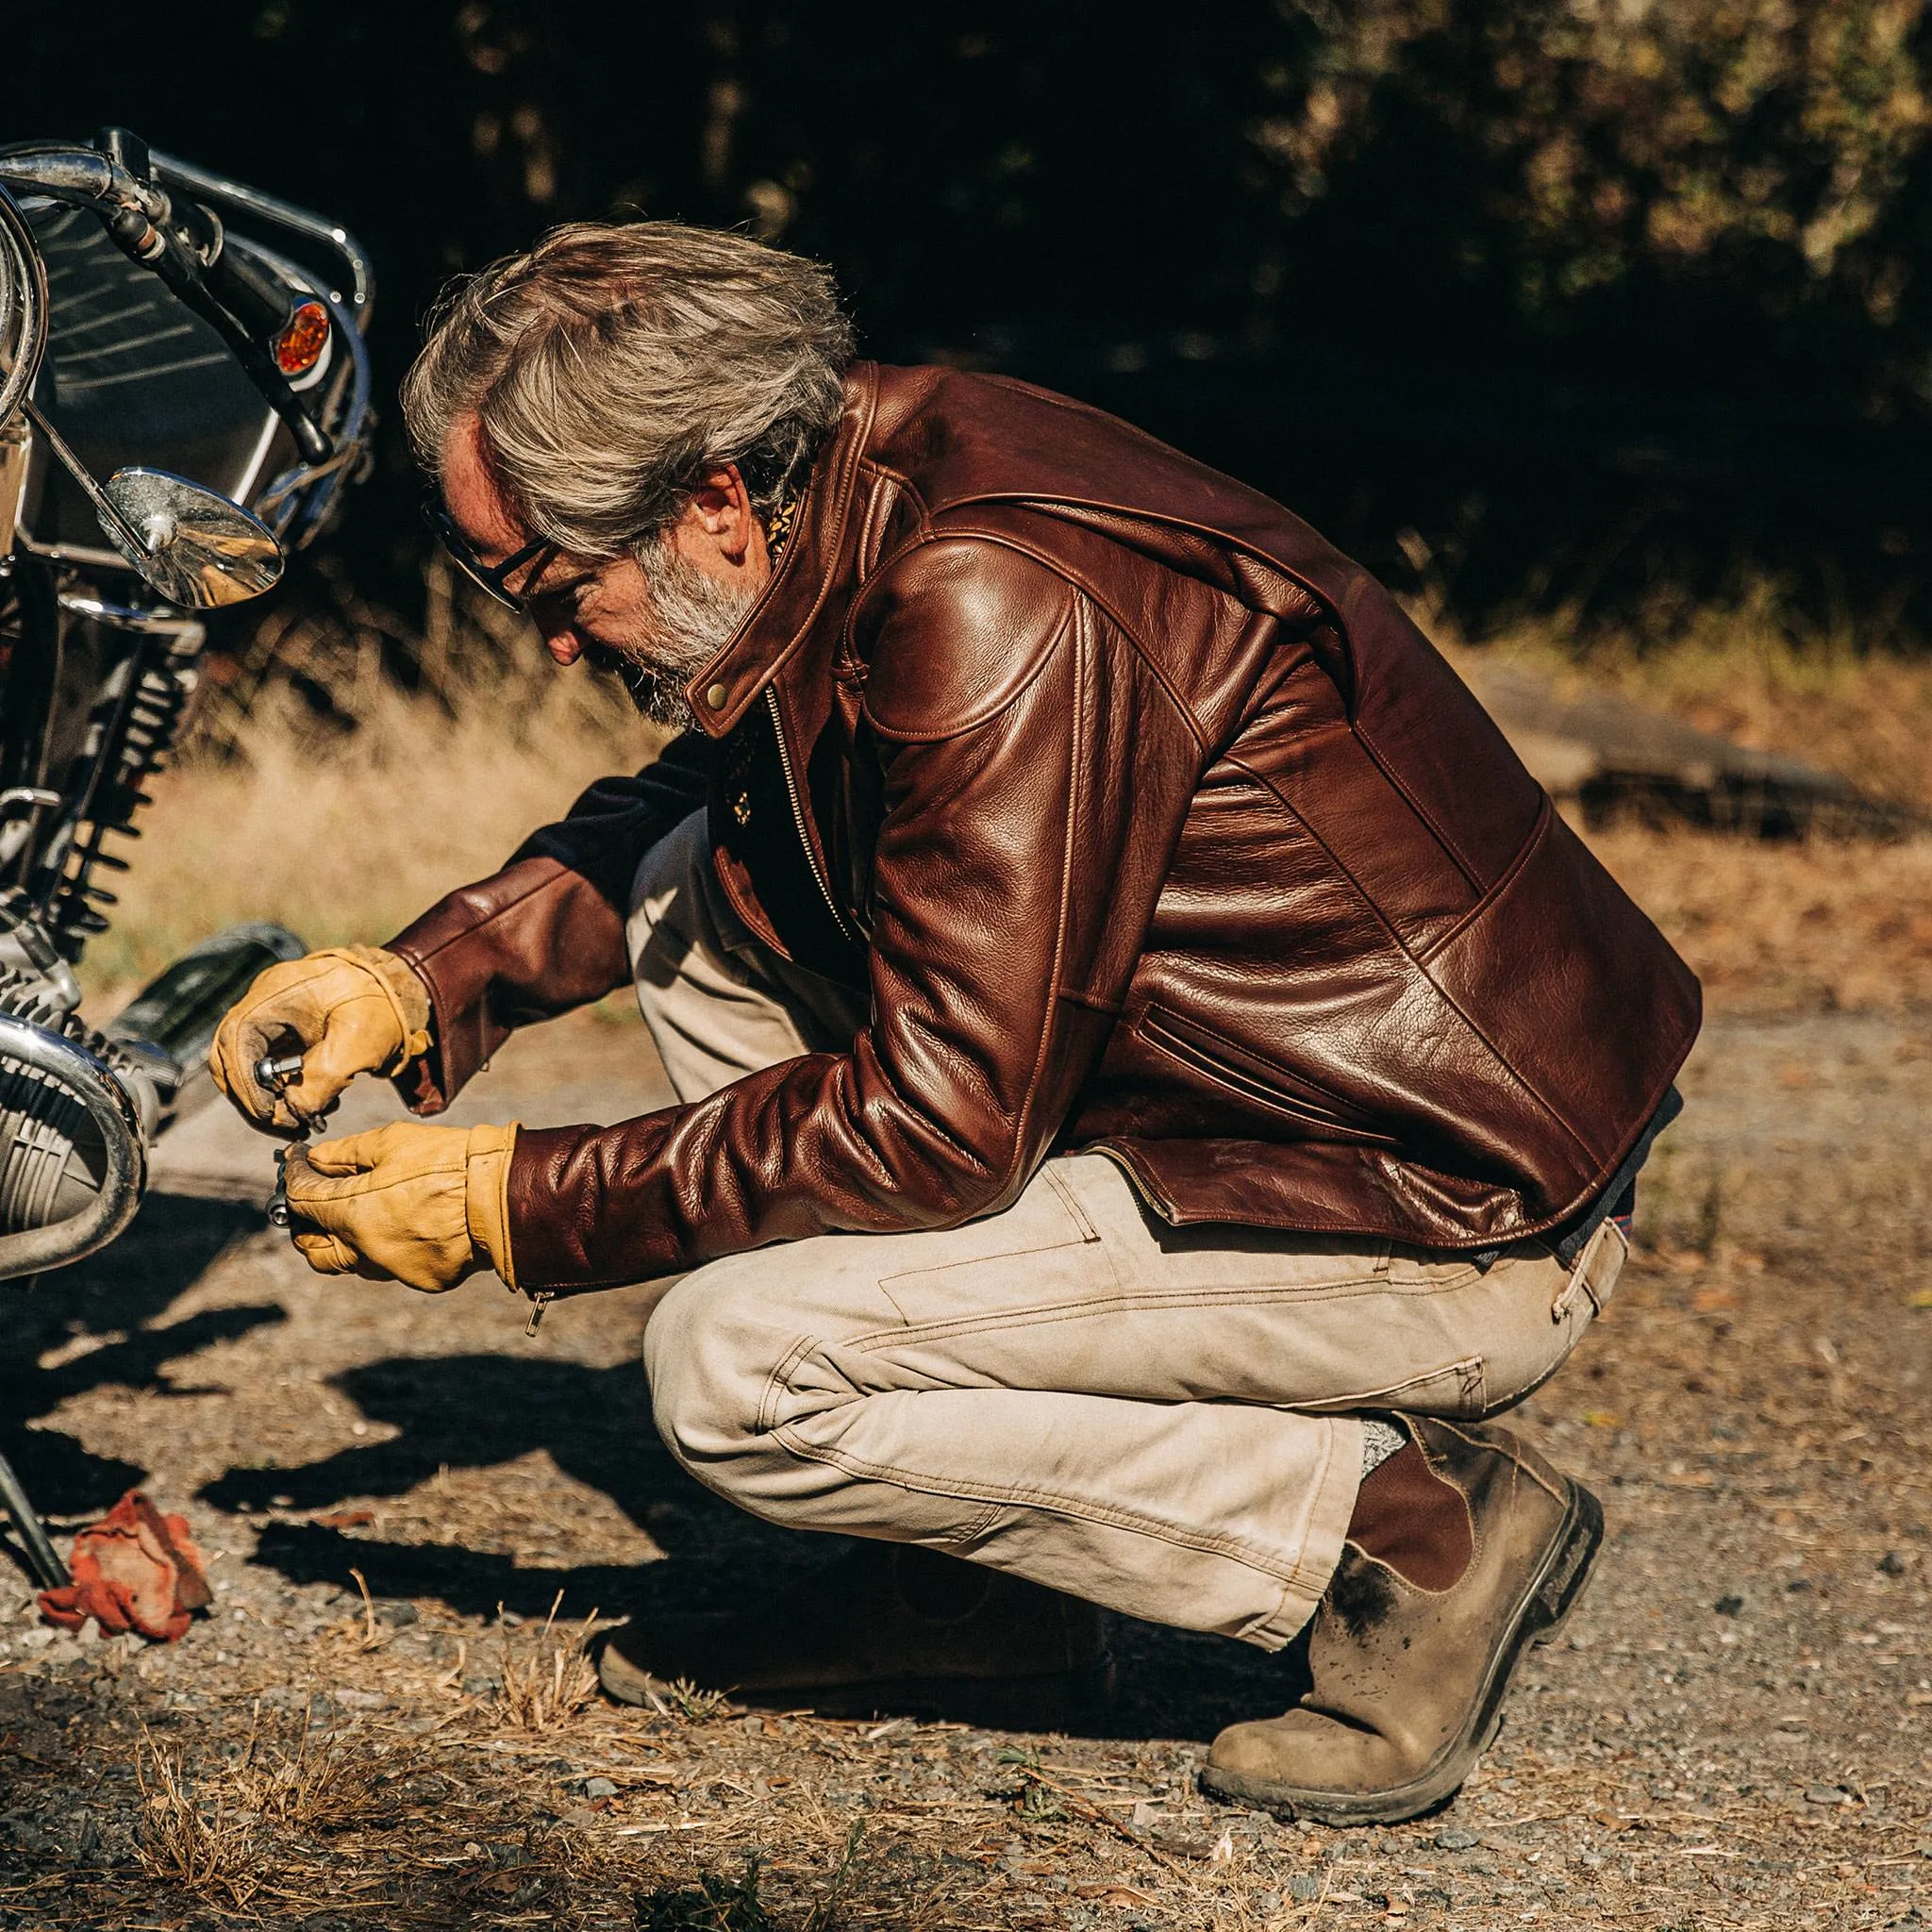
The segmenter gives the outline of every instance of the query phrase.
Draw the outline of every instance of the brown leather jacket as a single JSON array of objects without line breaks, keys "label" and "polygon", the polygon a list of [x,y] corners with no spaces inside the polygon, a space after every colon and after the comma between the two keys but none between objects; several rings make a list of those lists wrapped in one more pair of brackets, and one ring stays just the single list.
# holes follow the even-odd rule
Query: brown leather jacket
[{"label": "brown leather jacket", "polygon": [[720,880],[747,924],[791,958],[869,991],[871,1021],[846,1052],[809,1055],[624,1124],[523,1131],[508,1183],[512,1244],[522,1286],[570,1290],[639,1279],[766,1243],[836,1230],[902,1230],[956,1224],[1011,1203],[1049,1151],[1095,1146],[1121,1162],[1158,1215],[1477,1250],[1572,1222],[1598,1197],[1661,1104],[1699,1024],[1696,979],[1570,830],[1465,688],[1383,589],[1281,507],[1097,411],[1004,378],[860,364],[767,594],[691,692],[698,724],[638,777],[602,782],[490,879],[452,894],[392,941],[432,991],[436,1043],[402,1084],[418,1111],[440,1108],[513,1027],[598,997],[627,979],[624,920],[639,857],[685,815],[706,806]]}]

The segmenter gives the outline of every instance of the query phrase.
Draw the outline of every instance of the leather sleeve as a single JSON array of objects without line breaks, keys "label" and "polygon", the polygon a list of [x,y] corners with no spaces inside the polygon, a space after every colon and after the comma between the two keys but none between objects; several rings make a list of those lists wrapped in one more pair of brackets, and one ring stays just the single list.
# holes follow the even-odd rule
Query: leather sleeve
[{"label": "leather sleeve", "polygon": [[594,1001],[625,982],[628,974],[625,929],[632,881],[645,852],[705,802],[715,750],[702,734],[691,730],[671,742],[656,762],[633,776],[602,779],[580,796],[566,818],[533,834],[497,874],[451,893],[387,942],[426,983],[433,1011],[430,1051],[405,1068],[394,1084],[416,1113],[440,1112],[513,1029]]},{"label": "leather sleeve", "polygon": [[1177,708],[1085,597],[1045,566],[995,541],[952,539],[928,543],[875,579],[853,623],[870,669],[865,713],[882,768],[886,810],[874,858],[869,958],[872,1019],[847,1054],[811,1054],[748,1075],[704,1099],[607,1128],[585,1126],[520,1132],[509,1185],[511,1240],[520,1285],[563,1291],[647,1278],[741,1250],[836,1230],[897,1231],[955,1224],[1010,1203],[1044,1156],[1113,1025],[1201,767],[1201,751]]}]

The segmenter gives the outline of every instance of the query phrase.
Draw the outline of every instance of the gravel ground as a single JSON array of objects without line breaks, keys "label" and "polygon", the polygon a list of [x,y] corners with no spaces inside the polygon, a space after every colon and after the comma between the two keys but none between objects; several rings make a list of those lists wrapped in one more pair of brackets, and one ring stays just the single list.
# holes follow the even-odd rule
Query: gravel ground
[{"label": "gravel ground", "polygon": [[[1396,1830],[1308,1830],[1208,1805],[1191,1780],[1218,1726],[1291,1702],[1294,1661],[1148,1625],[1120,1628],[1121,1698],[1099,1736],[1023,1735],[893,1717],[859,1724],[707,1707],[621,1712],[591,1694],[575,1644],[591,1613],[721,1603],[823,1557],[828,1546],[743,1519],[683,1478],[652,1435],[636,1354],[645,1290],[558,1305],[530,1338],[523,1307],[488,1281],[441,1299],[310,1276],[258,1212],[269,1172],[259,1141],[211,1113],[173,1141],[135,1230],[105,1257],[11,1298],[0,1440],[58,1524],[76,1526],[135,1482],[188,1518],[212,1561],[217,1607],[175,1647],[78,1641],[37,1626],[25,1582],[0,1566],[0,1926],[444,1925],[1088,1927],[1904,1925],[1932,1919],[1928,1433],[1932,1306],[1923,1261],[1932,1194],[1918,1151],[1932,1122],[1932,1021],[1831,1013],[1713,1021],[1685,1081],[1692,1105],[1661,1149],[1641,1201],[1642,1250],[1594,1339],[1520,1415],[1528,1434],[1604,1495],[1610,1533],[1592,1588],[1560,1642],[1524,1664],[1498,1746],[1446,1810]],[[458,1118],[613,1119],[662,1091],[640,1028],[584,1016],[511,1044]]]}]

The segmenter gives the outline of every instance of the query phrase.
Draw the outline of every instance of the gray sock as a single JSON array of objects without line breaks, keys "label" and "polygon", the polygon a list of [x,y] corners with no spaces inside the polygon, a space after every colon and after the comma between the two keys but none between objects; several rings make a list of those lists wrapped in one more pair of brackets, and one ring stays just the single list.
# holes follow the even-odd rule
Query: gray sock
[{"label": "gray sock", "polygon": [[1409,1439],[1406,1432],[1397,1425],[1375,1417],[1362,1417],[1362,1456],[1360,1475],[1364,1481],[1374,1470],[1406,1446]]}]

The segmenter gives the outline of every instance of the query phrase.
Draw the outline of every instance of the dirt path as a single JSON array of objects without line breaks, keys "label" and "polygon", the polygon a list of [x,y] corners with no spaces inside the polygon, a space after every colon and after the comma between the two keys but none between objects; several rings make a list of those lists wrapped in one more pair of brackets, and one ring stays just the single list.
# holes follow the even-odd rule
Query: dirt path
[{"label": "dirt path", "polygon": [[[212,1113],[167,1148],[160,1188],[119,1247],[7,1306],[6,1445],[52,1513],[77,1523],[136,1481],[188,1516],[214,1559],[218,1613],[170,1650],[48,1638],[12,1571],[0,1571],[0,1926],[197,1925],[229,1916],[315,1925],[799,1926],[823,1906],[858,1826],[838,1911],[852,1925],[1094,1927],[1890,1925],[1932,1920],[1932,1616],[1928,1603],[1932,1184],[1920,1155],[1932,1128],[1932,1022],[1827,1015],[1713,1022],[1686,1081],[1692,1102],[1645,1186],[1645,1255],[1580,1357],[1524,1412],[1527,1428],[1605,1496],[1611,1536],[1594,1585],[1562,1643],[1524,1666],[1499,1746],[1446,1812],[1394,1831],[1304,1830],[1204,1804],[1191,1778],[1218,1725],[1288,1702],[1290,1666],[1230,1643],[1138,1625],[1121,1630],[1122,1696],[1101,1737],[1021,1737],[953,1724],[570,1708],[580,1687],[543,1614],[726,1602],[824,1550],[736,1515],[681,1476],[652,1435],[636,1353],[643,1291],[559,1305],[528,1339],[522,1306],[483,1281],[444,1299],[313,1278],[260,1220],[261,1144]],[[655,1102],[658,1079],[640,1029],[584,1018],[511,1045],[459,1118],[608,1119]]]}]

